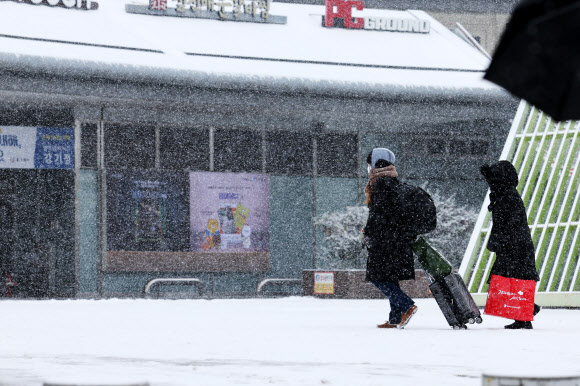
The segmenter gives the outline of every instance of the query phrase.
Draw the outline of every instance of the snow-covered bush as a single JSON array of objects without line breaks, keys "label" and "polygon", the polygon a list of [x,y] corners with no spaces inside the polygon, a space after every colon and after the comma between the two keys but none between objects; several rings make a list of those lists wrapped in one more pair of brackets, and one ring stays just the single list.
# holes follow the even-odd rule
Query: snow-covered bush
[{"label": "snow-covered bush", "polygon": [[[361,244],[360,237],[368,216],[368,208],[364,206],[353,206],[340,211],[328,212],[314,218],[314,224],[324,230],[324,240],[319,249],[320,253],[317,257],[319,267],[331,269],[364,268],[366,261],[366,253],[361,254]],[[425,235],[445,256],[457,269],[460,265],[474,225],[477,218],[477,211],[458,204],[455,195],[445,196],[436,189],[430,189],[426,183],[421,187],[430,193],[437,209],[437,229]]]},{"label": "snow-covered bush", "polygon": [[324,230],[324,241],[320,248],[320,255],[318,256],[318,266],[330,269],[362,268],[364,259],[361,255],[361,232],[365,225],[368,215],[368,208],[365,206],[353,206],[341,211],[329,212],[325,213],[314,218],[314,225]]}]

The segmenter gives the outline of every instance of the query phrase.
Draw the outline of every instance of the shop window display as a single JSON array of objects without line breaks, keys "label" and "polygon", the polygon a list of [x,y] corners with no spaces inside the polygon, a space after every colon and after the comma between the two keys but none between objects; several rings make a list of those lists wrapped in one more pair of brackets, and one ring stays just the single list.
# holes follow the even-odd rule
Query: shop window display
[{"label": "shop window display", "polygon": [[108,221],[107,226],[108,234],[107,241],[109,250],[117,251],[121,250],[146,251],[178,251],[187,249],[187,222],[188,218],[187,197],[187,173],[169,172],[139,171],[121,171],[111,170],[107,177],[107,213]]},{"label": "shop window display", "polygon": [[104,269],[108,271],[139,271],[248,272],[261,272],[269,270],[269,176],[257,173],[217,173],[197,171],[161,171],[109,170],[107,174],[107,248]]}]

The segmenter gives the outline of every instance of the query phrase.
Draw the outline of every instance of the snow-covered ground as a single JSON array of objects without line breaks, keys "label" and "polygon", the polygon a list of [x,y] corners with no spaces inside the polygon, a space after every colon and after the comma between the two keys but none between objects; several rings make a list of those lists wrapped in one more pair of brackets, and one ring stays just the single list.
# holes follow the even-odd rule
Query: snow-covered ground
[{"label": "snow-covered ground", "polygon": [[471,326],[466,332],[449,329],[433,299],[417,300],[419,310],[405,330],[385,330],[374,327],[387,317],[389,303],[384,300],[326,300],[294,297],[278,299],[208,300],[0,301],[0,385],[41,385],[43,381],[98,384],[146,381],[153,385],[227,385],[231,384],[272,385],[481,385],[481,372],[544,375],[580,375],[580,310],[544,309],[537,317],[532,331],[506,331],[502,326],[510,321],[484,316],[484,324]]}]

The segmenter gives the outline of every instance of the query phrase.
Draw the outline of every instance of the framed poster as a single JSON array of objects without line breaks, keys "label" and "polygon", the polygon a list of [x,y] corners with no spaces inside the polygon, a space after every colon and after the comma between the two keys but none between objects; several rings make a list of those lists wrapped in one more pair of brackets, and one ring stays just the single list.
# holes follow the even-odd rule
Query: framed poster
[{"label": "framed poster", "polygon": [[269,252],[269,179],[268,175],[250,174],[220,173],[208,173],[192,172],[190,176],[190,202],[191,228],[190,246],[192,251],[199,252],[226,253]]},{"label": "framed poster", "polygon": [[161,171],[126,171],[110,171],[106,176],[107,236],[107,260],[105,266],[106,270],[156,270],[166,264],[163,257],[154,253],[163,252],[188,252],[188,220],[189,216],[188,199],[188,183],[186,174]]},{"label": "framed poster", "polygon": [[269,243],[269,225],[270,221],[269,204],[269,176],[264,174],[190,172],[190,250],[214,265],[219,270],[246,270],[265,271],[269,269],[270,248]]}]

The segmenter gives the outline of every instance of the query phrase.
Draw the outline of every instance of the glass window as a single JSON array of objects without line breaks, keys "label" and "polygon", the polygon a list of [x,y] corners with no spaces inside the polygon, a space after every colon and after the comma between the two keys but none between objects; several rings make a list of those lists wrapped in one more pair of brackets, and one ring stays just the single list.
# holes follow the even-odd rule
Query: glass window
[{"label": "glass window", "polygon": [[163,169],[172,169],[209,170],[209,158],[210,154],[209,147],[209,130],[185,128],[160,128],[160,167]]},{"label": "glass window", "polygon": [[465,140],[457,139],[455,139],[450,142],[450,154],[453,156],[465,156],[470,154],[470,146],[469,141]]},{"label": "glass window", "polygon": [[321,176],[350,177],[357,176],[358,154],[358,140],[356,134],[326,134],[318,136],[317,149],[317,174]]},{"label": "glass window", "polygon": [[313,163],[313,149],[312,136],[307,133],[303,133],[283,131],[274,131],[266,133],[266,171],[269,173],[295,175],[312,175]]},{"label": "glass window", "polygon": [[446,144],[443,139],[432,137],[428,139],[427,144],[427,151],[429,155],[445,155],[446,153]]},{"label": "glass window", "polygon": [[97,168],[97,124],[93,123],[86,123],[81,125],[81,167],[92,168]]},{"label": "glass window", "polygon": [[151,126],[125,125],[105,125],[105,164],[107,168],[127,168],[150,169],[155,168],[155,128]]},{"label": "glass window", "polygon": [[243,172],[258,171],[262,171],[262,134],[258,131],[216,129],[214,137],[214,165],[215,171]]},{"label": "glass window", "polygon": [[483,156],[488,155],[490,150],[490,145],[488,141],[486,140],[478,139],[480,140],[476,140],[472,141],[471,146],[471,153],[472,155]]},{"label": "glass window", "polygon": [[413,133],[409,133],[403,141],[405,148],[404,154],[405,153],[412,155],[423,156],[428,153],[426,149],[427,144],[429,140],[424,136]]}]

